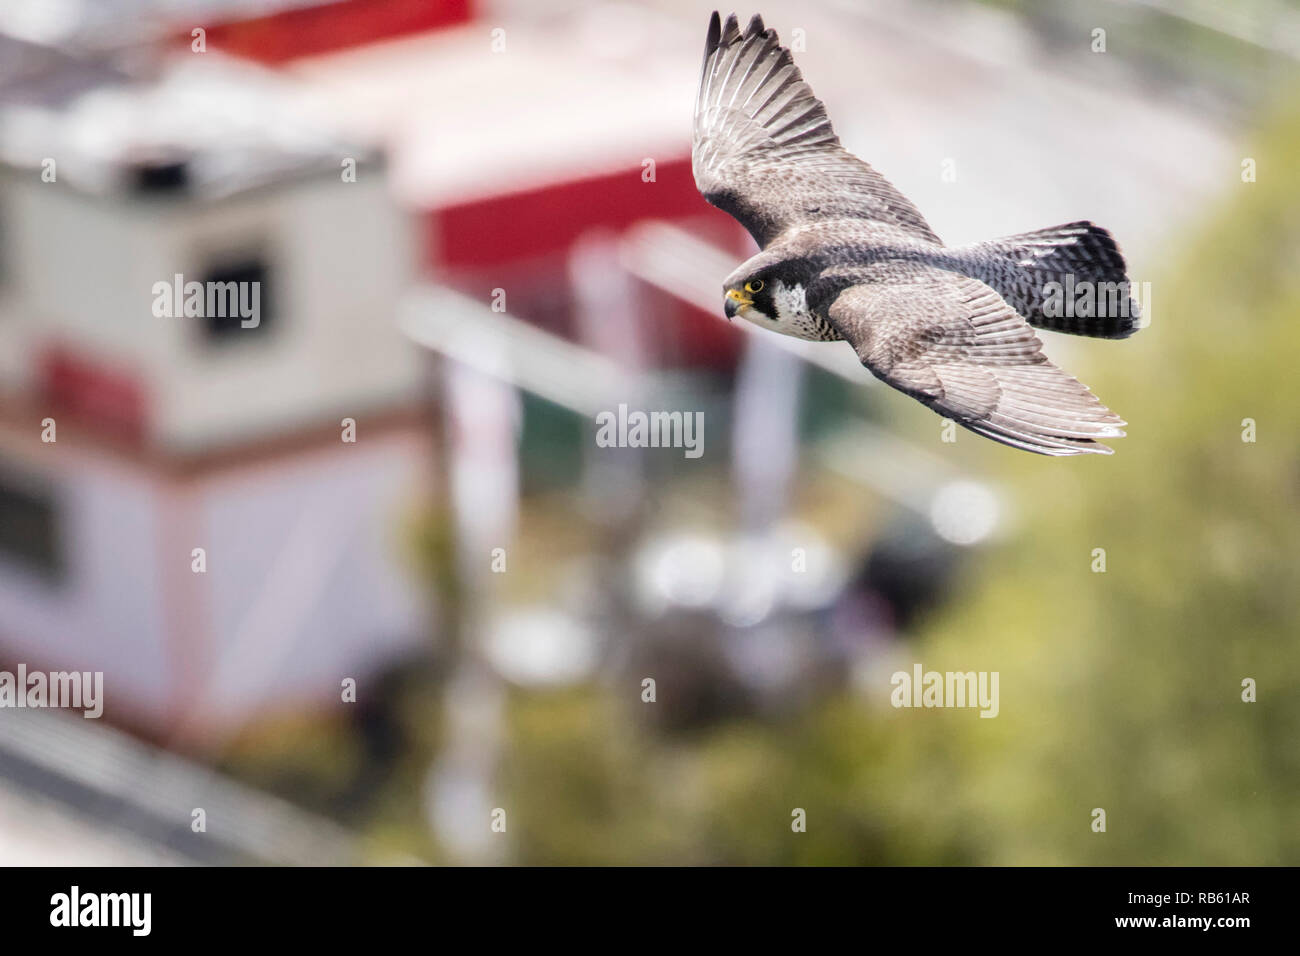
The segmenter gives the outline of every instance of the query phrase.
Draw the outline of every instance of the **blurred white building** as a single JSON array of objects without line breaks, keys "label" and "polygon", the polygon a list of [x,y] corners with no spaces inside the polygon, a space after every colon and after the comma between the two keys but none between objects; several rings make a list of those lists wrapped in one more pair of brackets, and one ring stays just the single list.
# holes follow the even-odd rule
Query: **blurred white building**
[{"label": "blurred white building", "polygon": [[[698,31],[670,14],[622,5],[554,19],[523,20],[504,37],[468,0],[423,4],[376,0],[243,6],[238,3],[175,7],[144,1],[142,18],[100,17],[96,4],[73,4],[66,22],[0,10],[0,664],[106,671],[109,717],[186,737],[220,736],[267,709],[338,702],[341,681],[380,667],[428,638],[432,628],[399,536],[411,506],[430,495],[435,454],[419,354],[397,331],[397,305],[421,274],[486,305],[503,289],[511,314],[568,339],[642,367],[732,366],[740,351],[741,335],[717,318],[715,268],[701,297],[659,286],[616,257],[623,240],[649,220],[676,224],[739,259],[750,246],[739,226],[699,197],[690,174],[688,117],[698,63]],[[585,307],[574,264],[592,244],[607,251],[626,310]],[[256,318],[185,313],[189,285],[258,290]],[[202,56],[191,47],[190,27],[201,20],[207,35]],[[648,50],[636,37],[660,36]]]},{"label": "blurred white building", "polygon": [[[186,738],[220,736],[257,712],[340,700],[340,686],[429,639],[430,623],[400,535],[405,518],[429,496],[430,429],[419,402],[420,358],[396,328],[396,307],[414,269],[413,229],[390,199],[381,160],[330,138],[273,74],[214,56],[165,58],[143,79],[15,40],[2,39],[0,82],[0,611],[0,666],[104,671],[109,718]],[[205,293],[201,315],[189,314],[162,287],[189,284],[244,294],[245,313],[217,315]]]}]

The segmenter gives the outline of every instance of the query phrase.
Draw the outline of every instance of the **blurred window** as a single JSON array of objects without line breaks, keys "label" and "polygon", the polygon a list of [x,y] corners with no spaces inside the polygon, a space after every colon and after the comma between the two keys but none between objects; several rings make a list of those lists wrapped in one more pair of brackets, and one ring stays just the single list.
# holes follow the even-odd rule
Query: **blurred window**
[{"label": "blurred window", "polygon": [[56,580],[62,577],[64,570],[63,556],[59,541],[58,516],[53,498],[47,491],[36,487],[34,483],[16,481],[13,476],[0,472],[0,560],[13,561],[49,580]]},{"label": "blurred window", "polygon": [[204,278],[205,302],[204,320],[207,340],[216,343],[239,341],[245,337],[263,335],[274,323],[275,313],[269,297],[269,269],[264,259],[249,258],[222,264],[211,269]]}]

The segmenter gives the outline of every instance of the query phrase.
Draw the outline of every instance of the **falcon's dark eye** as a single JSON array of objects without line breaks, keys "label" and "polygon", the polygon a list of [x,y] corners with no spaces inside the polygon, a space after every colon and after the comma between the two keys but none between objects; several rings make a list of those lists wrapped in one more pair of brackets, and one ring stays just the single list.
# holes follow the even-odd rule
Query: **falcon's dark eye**
[{"label": "falcon's dark eye", "polygon": [[755,294],[761,291],[764,287],[764,282],[758,278],[745,283],[745,291],[751,294]]}]

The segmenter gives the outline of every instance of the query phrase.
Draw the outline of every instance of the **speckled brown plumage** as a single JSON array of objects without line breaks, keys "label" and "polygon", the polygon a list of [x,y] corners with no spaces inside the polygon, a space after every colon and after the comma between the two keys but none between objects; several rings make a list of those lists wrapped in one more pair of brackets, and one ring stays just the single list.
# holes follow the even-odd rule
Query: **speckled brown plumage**
[{"label": "speckled brown plumage", "polygon": [[[975,432],[1008,445],[1051,456],[1111,451],[1097,439],[1121,436],[1123,423],[1084,386],[1048,361],[1032,326],[1097,337],[1123,338],[1138,328],[1137,311],[1129,297],[1124,261],[1110,233],[1084,221],[960,248],[945,247],[914,205],[877,172],[840,146],[825,110],[778,39],[757,15],[742,33],[734,14],[724,24],[715,12],[710,23],[695,116],[693,169],[703,197],[740,221],[763,249],[726,279],[727,311],[782,333],[815,340],[849,340],[865,366],[884,381]],[[1062,314],[1051,299],[1052,282],[1119,285],[1109,314]]]}]

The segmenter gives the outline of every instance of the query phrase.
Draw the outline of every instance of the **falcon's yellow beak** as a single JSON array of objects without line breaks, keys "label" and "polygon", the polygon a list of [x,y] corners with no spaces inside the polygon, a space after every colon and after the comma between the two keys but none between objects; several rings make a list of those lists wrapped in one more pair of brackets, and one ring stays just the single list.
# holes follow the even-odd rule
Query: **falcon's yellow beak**
[{"label": "falcon's yellow beak", "polygon": [[743,292],[737,289],[728,289],[725,295],[724,312],[728,318],[734,317],[738,312],[742,312],[753,305],[753,299]]}]

